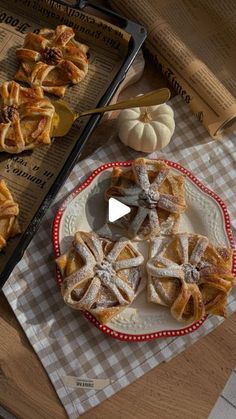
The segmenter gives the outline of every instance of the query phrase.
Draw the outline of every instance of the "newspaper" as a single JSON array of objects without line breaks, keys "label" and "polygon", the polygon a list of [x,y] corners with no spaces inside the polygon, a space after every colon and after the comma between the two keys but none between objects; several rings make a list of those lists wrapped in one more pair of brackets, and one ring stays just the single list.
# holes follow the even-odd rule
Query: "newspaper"
[{"label": "newspaper", "polygon": [[[6,1],[2,0],[0,6],[0,81],[13,80],[17,69],[17,63],[15,50],[23,45],[25,34],[29,32],[38,32],[41,27],[49,27],[54,28],[59,24],[64,24],[73,27],[76,33],[76,39],[89,46],[89,71],[84,80],[77,86],[70,87],[64,98],[74,111],[81,111],[86,109],[95,108],[121,67],[127,54],[130,35],[119,28],[99,18],[57,3],[51,0],[22,0]],[[19,219],[22,231],[25,231],[61,170],[77,141],[89,117],[83,117],[76,122],[67,136],[56,140],[50,145],[17,155],[11,155],[1,152],[0,159],[0,177],[6,180],[15,200],[19,203],[20,211]],[[19,242],[21,235],[10,240],[7,246],[0,254],[0,275]]]},{"label": "newspaper", "polygon": [[166,77],[171,85],[182,97],[206,128],[212,137],[217,136],[223,128],[233,122],[236,115],[236,75],[235,71],[236,59],[235,41],[236,37],[236,9],[234,0],[200,0],[196,1],[180,0],[118,0],[109,2],[116,11],[144,25],[148,31],[146,46],[149,53],[154,60],[158,68]]}]

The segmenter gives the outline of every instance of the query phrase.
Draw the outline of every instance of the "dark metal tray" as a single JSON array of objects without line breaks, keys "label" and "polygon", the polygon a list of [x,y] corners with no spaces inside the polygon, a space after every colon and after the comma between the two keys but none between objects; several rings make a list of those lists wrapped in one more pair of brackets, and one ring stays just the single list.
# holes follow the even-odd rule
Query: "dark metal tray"
[{"label": "dark metal tray", "polygon": [[[96,114],[91,117],[80,135],[80,141],[76,142],[75,146],[64,164],[63,168],[55,180],[27,228],[21,236],[17,246],[3,270],[0,274],[0,287],[3,286],[13,269],[23,256],[25,250],[39,227],[41,220],[49,206],[68,176],[79,157],[84,146],[90,135],[98,123],[102,115]],[[102,19],[114,19],[116,23],[115,24],[127,32],[131,36],[127,55],[124,60],[119,72],[115,77],[103,96],[97,105],[98,107],[107,105],[110,101],[126,74],[134,59],[142,45],[146,37],[146,32],[145,28],[138,24],[128,20],[113,12],[91,1],[78,1],[71,7],[82,10],[86,7],[90,9],[89,13],[94,9],[94,14],[98,13],[102,13]],[[67,6],[68,3],[61,1],[57,2]]]}]

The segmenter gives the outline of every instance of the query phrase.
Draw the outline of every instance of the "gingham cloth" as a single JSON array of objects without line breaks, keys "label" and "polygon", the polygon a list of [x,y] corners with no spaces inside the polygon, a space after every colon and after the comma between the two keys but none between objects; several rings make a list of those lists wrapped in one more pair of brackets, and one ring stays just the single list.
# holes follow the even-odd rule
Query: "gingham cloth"
[{"label": "gingham cloth", "polygon": [[[30,342],[46,370],[70,418],[74,418],[101,402],[132,382],[162,362],[167,361],[219,325],[223,320],[215,316],[207,319],[203,326],[193,333],[182,337],[168,338],[140,343],[128,343],[115,340],[107,336],[94,327],[79,313],[72,310],[63,303],[59,290],[54,280],[55,268],[50,234],[54,215],[63,199],[96,168],[106,162],[127,160],[141,155],[121,144],[114,135],[110,140],[90,157],[76,165],[42,222],[40,228],[25,253],[24,257],[15,269],[4,287],[4,292]],[[204,129],[191,113],[188,106],[177,96],[171,103],[175,113],[176,127],[174,136],[164,153],[152,154],[152,157],[163,157],[177,162],[189,169],[201,180],[218,194],[227,202],[234,228],[236,228],[236,148],[233,134],[221,141],[212,140]],[[82,377],[111,379],[112,383],[102,390],[71,389],[64,386],[62,379],[65,375]],[[229,297],[228,313],[233,313],[236,309],[236,290]]]}]

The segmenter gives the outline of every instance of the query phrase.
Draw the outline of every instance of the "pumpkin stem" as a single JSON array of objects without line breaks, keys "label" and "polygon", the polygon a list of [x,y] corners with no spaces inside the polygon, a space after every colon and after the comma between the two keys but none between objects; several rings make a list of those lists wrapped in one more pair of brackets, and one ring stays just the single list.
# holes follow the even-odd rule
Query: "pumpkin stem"
[{"label": "pumpkin stem", "polygon": [[152,120],[151,114],[149,113],[147,107],[144,112],[140,115],[140,121],[144,122],[145,123],[151,122]]}]

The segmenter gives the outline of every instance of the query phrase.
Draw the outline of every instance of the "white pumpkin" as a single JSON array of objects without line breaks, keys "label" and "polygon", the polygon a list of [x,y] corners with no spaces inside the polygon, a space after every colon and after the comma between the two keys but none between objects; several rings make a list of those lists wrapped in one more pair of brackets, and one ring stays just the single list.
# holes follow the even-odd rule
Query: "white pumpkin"
[{"label": "white pumpkin", "polygon": [[118,134],[121,141],[130,147],[135,150],[149,153],[164,148],[170,141],[175,129],[174,114],[172,108],[166,104],[163,104],[154,106],[138,108],[126,109],[120,112],[118,119]]}]

